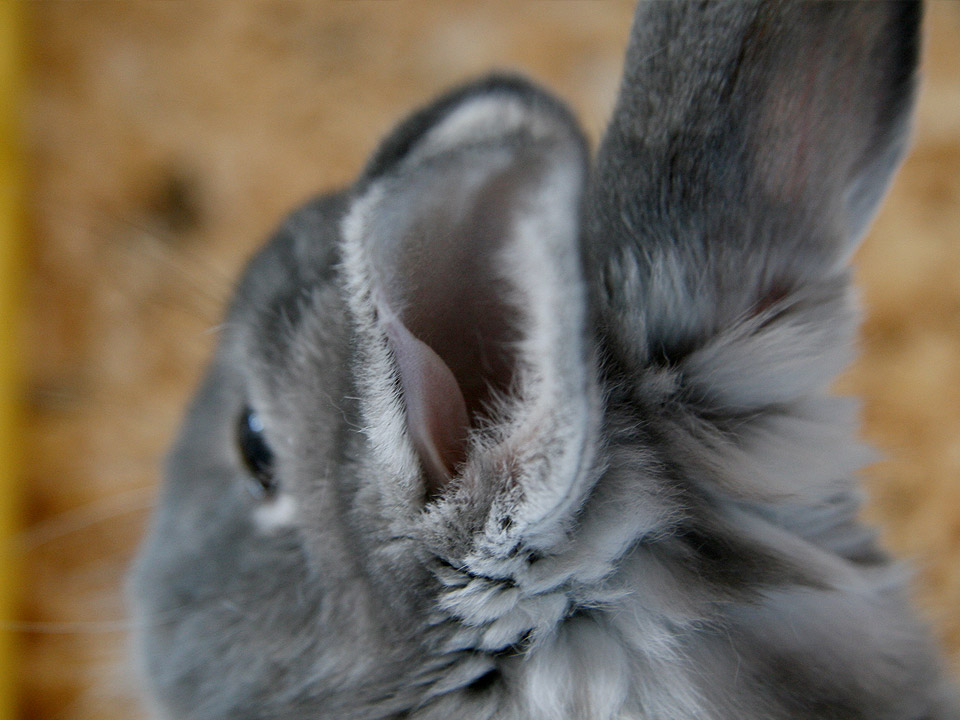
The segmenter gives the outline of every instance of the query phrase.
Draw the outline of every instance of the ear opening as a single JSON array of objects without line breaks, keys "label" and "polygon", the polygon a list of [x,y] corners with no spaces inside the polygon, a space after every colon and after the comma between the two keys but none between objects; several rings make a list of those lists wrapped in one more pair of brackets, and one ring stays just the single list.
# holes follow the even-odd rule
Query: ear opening
[{"label": "ear opening", "polygon": [[[518,360],[517,345],[524,332],[521,291],[506,266],[506,252],[513,239],[516,215],[522,212],[528,185],[540,182],[531,175],[538,171],[523,158],[514,157],[503,171],[491,168],[488,177],[481,178],[475,187],[452,188],[459,179],[448,177],[457,170],[432,167],[439,177],[413,190],[435,197],[437,201],[422,200],[410,228],[369,247],[374,280],[379,293],[378,310],[397,323],[436,354],[454,376],[472,425],[479,423],[492,412],[493,398],[506,394],[513,383]],[[397,339],[391,337],[395,353],[405,353]],[[469,197],[455,197],[464,192]]]},{"label": "ear opening", "polygon": [[[513,475],[499,488],[515,487],[531,456],[574,467],[567,453],[582,453],[591,401],[584,338],[584,291],[579,260],[581,202],[586,168],[585,142],[563,107],[525,83],[511,79],[506,85],[486,80],[416,115],[411,139],[401,126],[369,168],[343,226],[344,273],[349,291],[349,304],[367,364],[359,378],[366,424],[382,462],[396,474],[420,475],[427,499],[449,493],[449,484],[476,489],[491,479],[472,481],[478,466],[497,454],[502,472]],[[559,435],[578,436],[568,448],[556,449]],[[481,491],[491,498],[498,490],[487,487]],[[556,426],[563,417],[568,427]]]},{"label": "ear opening", "polygon": [[[422,214],[405,235],[369,245],[377,311],[397,365],[409,430],[427,475],[432,493],[459,471],[466,457],[467,436],[471,430],[481,430],[495,422],[497,409],[516,383],[520,357],[519,343],[525,332],[523,303],[505,267],[504,247],[511,241],[515,194],[519,192],[513,167],[484,180],[481,187],[469,189],[470,199],[418,210]],[[440,171],[440,187],[428,189],[425,195],[450,200],[451,190]]]}]

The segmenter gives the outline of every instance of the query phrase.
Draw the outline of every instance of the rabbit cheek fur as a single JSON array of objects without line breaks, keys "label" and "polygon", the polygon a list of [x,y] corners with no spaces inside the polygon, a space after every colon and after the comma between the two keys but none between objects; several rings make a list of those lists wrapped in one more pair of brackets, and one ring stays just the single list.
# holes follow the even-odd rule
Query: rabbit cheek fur
[{"label": "rabbit cheek fur", "polygon": [[[185,718],[440,718],[591,719],[959,718],[929,638],[906,604],[904,576],[857,521],[858,495],[852,477],[867,455],[852,439],[856,407],[826,390],[848,359],[855,319],[846,264],[902,154],[915,70],[919,10],[915,4],[652,3],[638,7],[618,107],[592,166],[576,122],[560,103],[523,80],[496,76],[456,90],[410,117],[386,139],[352,189],[310,203],[293,214],[246,270],[224,326],[220,346],[169,459],[161,501],[132,579],[140,655],[158,716]],[[254,499],[234,433],[248,407],[261,420],[276,488]]]}]

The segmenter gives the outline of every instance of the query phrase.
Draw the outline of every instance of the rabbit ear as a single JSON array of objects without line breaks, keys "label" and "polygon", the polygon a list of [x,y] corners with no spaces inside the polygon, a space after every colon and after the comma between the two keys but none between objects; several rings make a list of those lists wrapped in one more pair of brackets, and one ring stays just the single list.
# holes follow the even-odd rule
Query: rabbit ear
[{"label": "rabbit ear", "polygon": [[[598,168],[592,190],[590,230],[593,267],[607,276],[597,283],[613,316],[606,319],[618,338],[644,357],[684,355],[742,319],[768,314],[810,293],[822,295],[802,301],[814,306],[839,299],[845,264],[871,218],[904,151],[918,49],[919,4],[906,2],[746,2],[738,3],[639,3],[618,104],[598,157]],[[837,280],[832,291],[823,285]]]},{"label": "rabbit ear", "polygon": [[537,463],[547,463],[560,479],[539,492],[563,494],[579,469],[588,432],[589,395],[583,336],[583,287],[578,257],[579,222],[587,156],[582,137],[563,107],[523,81],[495,78],[457,91],[407,120],[386,142],[370,164],[343,225],[344,274],[363,357],[358,378],[364,419],[381,466],[411,483],[421,483],[428,497],[447,493],[454,478],[459,491],[495,495],[528,476],[547,472]]}]

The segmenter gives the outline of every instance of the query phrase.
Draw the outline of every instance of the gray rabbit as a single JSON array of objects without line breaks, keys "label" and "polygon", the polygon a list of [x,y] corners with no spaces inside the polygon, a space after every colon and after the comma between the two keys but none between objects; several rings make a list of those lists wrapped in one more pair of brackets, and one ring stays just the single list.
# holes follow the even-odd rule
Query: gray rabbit
[{"label": "gray rabbit", "polygon": [[384,141],[354,186],[296,210],[250,264],[236,291],[219,348],[168,461],[166,486],[132,579],[140,655],[158,718],[614,720],[960,719],[928,633],[907,605],[905,575],[857,520],[859,497],[853,474],[868,455],[854,439],[855,404],[827,390],[849,359],[856,322],[847,265],[904,151],[914,88],[921,8],[915,3],[641,3],[634,23],[619,100],[595,160],[567,108],[525,80],[497,75],[456,90],[409,117]]}]

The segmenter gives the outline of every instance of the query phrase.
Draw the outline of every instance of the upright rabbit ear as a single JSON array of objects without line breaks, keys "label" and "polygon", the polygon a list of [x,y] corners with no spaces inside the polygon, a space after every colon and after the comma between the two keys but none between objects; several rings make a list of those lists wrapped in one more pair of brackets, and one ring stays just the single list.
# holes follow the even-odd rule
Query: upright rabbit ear
[{"label": "upright rabbit ear", "polygon": [[483,495],[490,500],[520,486],[528,498],[540,493],[539,515],[564,498],[579,475],[589,435],[591,393],[583,337],[584,304],[578,245],[586,156],[584,141],[564,107],[523,81],[494,78],[457,91],[413,116],[388,139],[370,164],[343,226],[344,271],[362,356],[358,379],[365,423],[381,468],[431,497],[458,491]]},{"label": "upright rabbit ear", "polygon": [[[762,314],[819,286],[825,298],[837,296],[846,261],[866,228],[904,150],[918,49],[919,4],[910,2],[777,2],[723,3],[639,3],[619,102],[599,155],[592,204],[591,236],[594,266],[602,273],[612,333],[629,324],[631,338],[618,337],[644,357],[684,355],[735,323]],[[824,288],[831,279],[838,282],[832,292]]]}]

